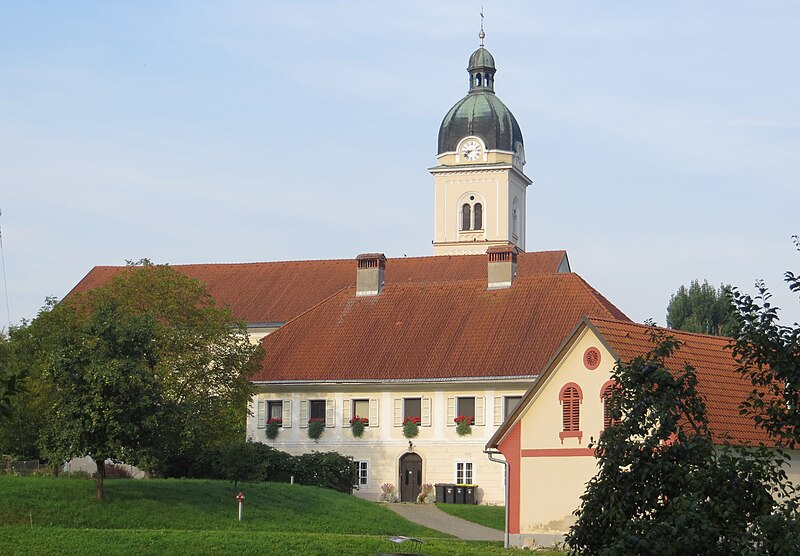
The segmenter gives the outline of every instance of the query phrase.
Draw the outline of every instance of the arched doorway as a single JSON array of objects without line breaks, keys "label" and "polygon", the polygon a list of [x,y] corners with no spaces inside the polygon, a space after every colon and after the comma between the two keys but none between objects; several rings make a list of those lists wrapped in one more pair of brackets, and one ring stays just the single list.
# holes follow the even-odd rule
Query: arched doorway
[{"label": "arched doorway", "polygon": [[401,502],[415,502],[421,491],[422,479],[422,459],[417,453],[409,453],[404,455],[400,459],[400,470],[399,474],[400,494]]}]

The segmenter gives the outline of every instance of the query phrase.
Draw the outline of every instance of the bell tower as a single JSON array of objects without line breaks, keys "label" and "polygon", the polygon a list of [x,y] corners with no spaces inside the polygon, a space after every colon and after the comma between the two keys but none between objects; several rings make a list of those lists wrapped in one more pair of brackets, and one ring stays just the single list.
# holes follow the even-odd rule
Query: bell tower
[{"label": "bell tower", "polygon": [[479,48],[470,56],[468,67],[469,83],[468,94],[456,103],[445,116],[440,127],[438,141],[437,166],[429,169],[434,178],[435,196],[434,255],[485,253],[490,246],[513,245],[524,251],[526,222],[526,189],[533,181],[522,172],[525,162],[523,138],[519,125],[511,112],[494,93],[496,67],[493,57],[483,45],[485,34],[481,28]]}]

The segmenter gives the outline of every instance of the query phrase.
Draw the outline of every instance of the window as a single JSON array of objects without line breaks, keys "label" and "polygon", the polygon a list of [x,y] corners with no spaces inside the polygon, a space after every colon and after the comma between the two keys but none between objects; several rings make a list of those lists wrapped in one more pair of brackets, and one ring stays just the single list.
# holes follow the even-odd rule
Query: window
[{"label": "window", "polygon": [[456,401],[456,410],[457,416],[472,417],[474,420],[475,416],[475,397],[459,397]]},{"label": "window", "polygon": [[461,230],[470,230],[471,226],[471,208],[469,204],[465,203],[462,207],[462,221]]},{"label": "window", "polygon": [[582,399],[582,392],[576,383],[567,383],[561,390],[559,397],[560,402],[562,406],[562,419],[563,429],[559,436],[562,442],[565,438],[576,437],[580,443],[583,434],[580,430],[580,406]]},{"label": "window", "polygon": [[269,401],[267,405],[267,413],[266,417],[267,421],[274,419],[280,419],[282,423],[283,413],[283,401]]},{"label": "window", "polygon": [[520,402],[522,398],[521,396],[505,396],[504,418],[507,419],[516,408]]},{"label": "window", "polygon": [[357,400],[352,400],[352,415],[350,415],[350,418],[360,417],[364,418],[369,418],[370,412],[370,403],[369,399],[359,399]]},{"label": "window", "polygon": [[404,398],[403,408],[403,418],[414,417],[421,417],[421,398]]},{"label": "window", "polygon": [[473,462],[456,462],[456,477],[455,484],[474,484],[473,466]]},{"label": "window", "polygon": [[356,461],[356,483],[355,485],[357,488],[362,487],[369,487],[368,473],[369,465],[368,461]]},{"label": "window", "polygon": [[326,400],[310,400],[309,403],[309,419],[321,419],[324,423],[326,419]]},{"label": "window", "polygon": [[603,405],[603,430],[610,428],[614,421],[611,415],[612,404],[611,403],[611,398],[615,384],[614,381],[608,381],[602,386],[600,395]]},{"label": "window", "polygon": [[474,214],[474,218],[473,229],[476,230],[480,230],[483,228],[482,219],[482,205],[479,203],[475,203],[473,210]]}]

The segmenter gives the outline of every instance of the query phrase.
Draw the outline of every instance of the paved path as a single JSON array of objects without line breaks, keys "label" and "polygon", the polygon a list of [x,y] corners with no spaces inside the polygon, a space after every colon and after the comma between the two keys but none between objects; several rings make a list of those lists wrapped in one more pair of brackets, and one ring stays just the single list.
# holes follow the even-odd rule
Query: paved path
[{"label": "paved path", "polygon": [[431,504],[395,503],[385,505],[390,509],[408,520],[435,530],[451,534],[463,540],[478,541],[504,541],[504,532],[490,528],[449,515]]}]

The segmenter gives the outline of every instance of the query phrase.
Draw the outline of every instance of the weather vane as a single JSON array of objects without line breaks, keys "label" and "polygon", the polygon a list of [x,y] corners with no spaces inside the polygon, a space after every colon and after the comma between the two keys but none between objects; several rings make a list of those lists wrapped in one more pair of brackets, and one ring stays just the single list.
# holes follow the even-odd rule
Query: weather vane
[{"label": "weather vane", "polygon": [[484,19],[483,6],[481,6],[480,16],[481,18],[481,28],[479,33],[480,43],[480,47],[483,48],[484,46],[484,40],[485,36],[484,27]]}]

